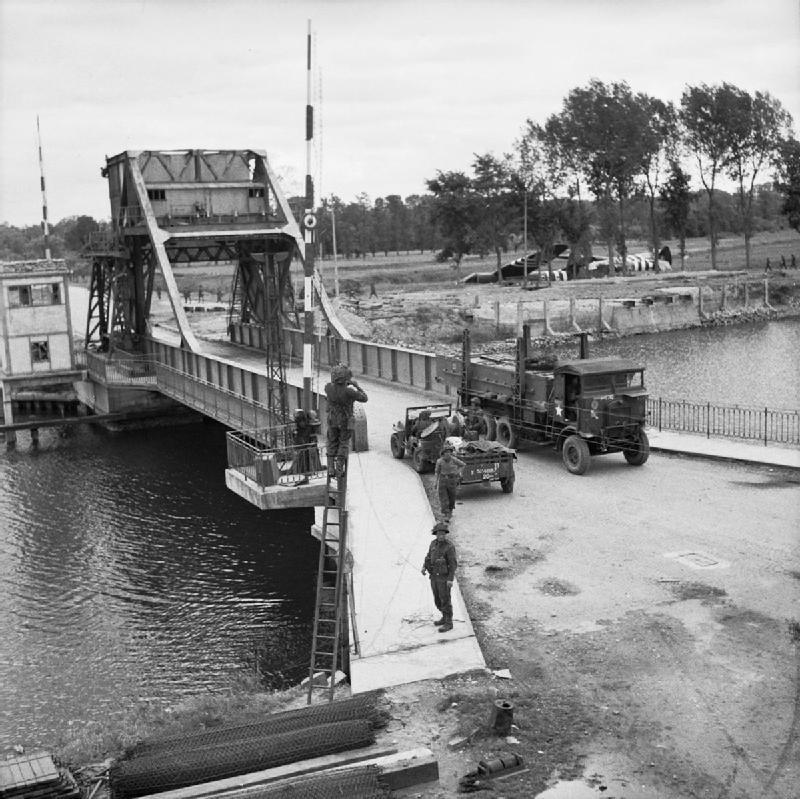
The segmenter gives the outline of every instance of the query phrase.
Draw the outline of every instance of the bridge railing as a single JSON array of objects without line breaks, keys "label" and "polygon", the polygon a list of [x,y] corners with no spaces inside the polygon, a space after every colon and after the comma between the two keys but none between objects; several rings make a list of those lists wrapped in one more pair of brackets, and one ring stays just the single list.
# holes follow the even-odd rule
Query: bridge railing
[{"label": "bridge railing", "polygon": [[[436,354],[354,339],[341,339],[333,337],[319,337],[315,344],[315,360],[320,367],[327,368],[339,361],[347,362],[355,374],[367,377],[374,377],[429,391],[434,390],[436,375]],[[238,323],[232,326],[232,340],[236,343],[261,349],[265,348],[263,327]],[[301,358],[303,351],[303,331],[285,327],[284,334],[287,355],[291,358]]]},{"label": "bridge railing", "polygon": [[84,350],[82,355],[76,358],[76,363],[84,364],[91,378],[108,385],[122,385],[132,387],[137,387],[153,388],[157,385],[156,364],[150,356],[144,355],[123,353],[110,357],[106,354],[97,353],[90,350]]},{"label": "bridge railing", "polygon": [[317,441],[301,444],[293,444],[293,426],[285,426],[268,430],[235,430],[226,432],[228,466],[262,486],[291,486],[303,484],[314,478],[323,477],[326,473],[327,467]]},{"label": "bridge railing", "polygon": [[721,437],[763,442],[765,446],[771,443],[800,446],[800,412],[747,407],[714,405],[710,403],[694,403],[683,400],[673,400],[651,397],[648,401],[648,411],[651,426],[658,429],[700,434],[710,437]]}]

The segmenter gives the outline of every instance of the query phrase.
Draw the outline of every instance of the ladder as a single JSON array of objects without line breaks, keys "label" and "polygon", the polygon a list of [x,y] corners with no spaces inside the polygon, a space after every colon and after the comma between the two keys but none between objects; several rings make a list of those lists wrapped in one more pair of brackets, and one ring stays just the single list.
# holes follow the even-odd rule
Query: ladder
[{"label": "ladder", "polygon": [[[346,505],[347,461],[345,463],[343,475],[337,479],[330,463],[326,483],[326,503],[324,507],[319,554],[315,611],[307,693],[307,704],[311,704],[314,692],[327,692],[329,703],[334,700],[336,670],[347,656],[348,593],[347,568],[347,513]],[[334,559],[335,566],[331,567],[328,562]],[[328,554],[330,549],[335,549],[335,555]]]}]

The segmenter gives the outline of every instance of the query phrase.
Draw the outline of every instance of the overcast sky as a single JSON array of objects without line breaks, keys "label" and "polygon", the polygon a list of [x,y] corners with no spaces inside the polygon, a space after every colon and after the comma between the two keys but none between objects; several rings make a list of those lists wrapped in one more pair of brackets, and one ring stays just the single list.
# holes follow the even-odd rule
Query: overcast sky
[{"label": "overcast sky", "polygon": [[99,219],[108,217],[107,187],[99,172],[105,157],[127,149],[244,148],[266,149],[274,168],[286,176],[289,190],[298,190],[305,173],[306,29],[310,18],[314,35],[317,133],[314,174],[319,192],[352,201],[360,191],[375,196],[420,194],[437,170],[468,170],[475,152],[509,152],[527,117],[539,122],[557,111],[569,90],[596,78],[605,82],[626,80],[633,89],[677,102],[686,84],[730,82],[750,91],[767,90],[779,99],[800,125],[800,1],[791,0],[391,0],[314,2],[259,0],[0,0],[0,221],[33,225],[41,219],[35,116],[41,119],[50,221],[85,212]]}]

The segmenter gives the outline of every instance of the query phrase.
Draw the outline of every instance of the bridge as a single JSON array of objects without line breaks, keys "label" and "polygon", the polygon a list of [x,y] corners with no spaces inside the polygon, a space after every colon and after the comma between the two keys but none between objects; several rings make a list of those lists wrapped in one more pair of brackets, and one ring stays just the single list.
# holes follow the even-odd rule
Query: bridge
[{"label": "bridge", "polygon": [[[442,637],[430,622],[434,610],[427,581],[419,573],[435,519],[417,474],[387,454],[388,431],[407,405],[419,404],[419,394],[432,391],[437,376],[434,355],[352,340],[336,317],[317,271],[304,276],[304,297],[313,296],[313,344],[315,368],[309,404],[298,360],[308,345],[309,329],[301,330],[292,277],[302,265],[303,235],[262,151],[128,151],[107,159],[102,173],[109,181],[112,233],[94,237],[86,247],[92,263],[84,352],[80,359],[86,378],[76,384],[80,400],[99,415],[149,412],[158,417],[179,404],[227,426],[228,467],[224,476],[228,488],[261,509],[316,506],[319,520],[328,499],[324,447],[296,442],[291,409],[315,410],[325,434],[326,401],[321,388],[333,363],[346,361],[357,376],[376,376],[380,383],[370,387],[369,429],[364,411],[358,404],[347,491],[350,571],[350,638],[356,650],[349,663],[351,689],[356,692],[485,666],[460,593],[454,590],[455,629]],[[233,266],[232,288],[227,317],[228,340],[206,340],[193,331],[174,272],[212,263]],[[156,278],[165,290],[175,321],[170,327],[153,324],[151,308]]]}]

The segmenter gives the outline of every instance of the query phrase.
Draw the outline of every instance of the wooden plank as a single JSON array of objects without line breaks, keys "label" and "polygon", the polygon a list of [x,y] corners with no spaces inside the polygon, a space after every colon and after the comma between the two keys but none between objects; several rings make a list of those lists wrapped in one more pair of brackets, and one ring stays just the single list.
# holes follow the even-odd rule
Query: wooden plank
[{"label": "wooden plank", "polygon": [[201,797],[212,796],[223,792],[276,782],[280,780],[290,779],[325,770],[348,765],[365,765],[371,763],[376,758],[396,754],[398,749],[375,745],[356,750],[305,760],[282,766],[225,779],[208,782],[198,785],[152,794],[139,799],[197,799]]}]

